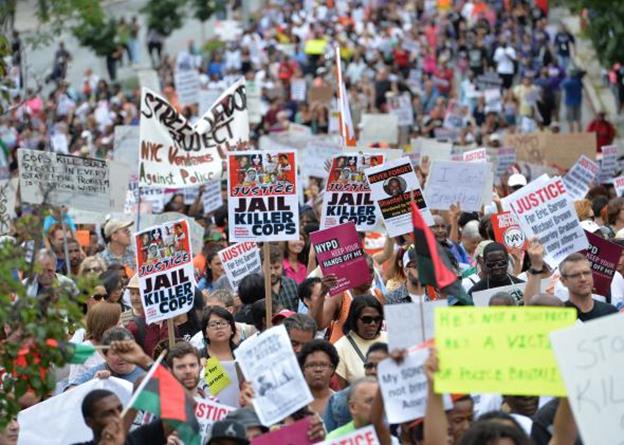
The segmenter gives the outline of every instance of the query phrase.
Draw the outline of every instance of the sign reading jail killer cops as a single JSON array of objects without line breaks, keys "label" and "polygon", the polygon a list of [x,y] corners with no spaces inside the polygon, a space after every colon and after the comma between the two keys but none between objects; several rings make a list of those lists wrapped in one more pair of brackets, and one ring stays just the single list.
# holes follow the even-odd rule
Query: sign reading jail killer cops
[{"label": "sign reading jail killer cops", "polygon": [[583,154],[563,178],[566,189],[572,198],[575,200],[583,199],[589,190],[590,189],[590,185],[594,180],[600,169],[599,165]]},{"label": "sign reading jail killer cops", "polygon": [[381,166],[384,162],[384,155],[371,155],[352,153],[354,154],[342,154],[333,158],[325,188],[321,217],[321,229],[325,229],[349,222],[354,222],[358,231],[366,231],[373,230],[377,223],[377,212],[375,203],[372,199],[370,190],[364,170],[370,167]]},{"label": "sign reading jail killer cops", "polygon": [[435,337],[439,355],[439,370],[435,378],[435,393],[497,393],[511,395],[539,395],[562,396],[566,395],[552,352],[548,335],[555,330],[571,326],[576,322],[577,315],[574,308],[528,307],[470,307],[436,308],[435,313]]},{"label": "sign reading jail killer cops", "polygon": [[430,209],[439,210],[447,210],[450,206],[459,202],[462,211],[476,211],[480,210],[486,186],[491,192],[492,186],[491,181],[488,185],[488,178],[492,177],[492,164],[484,162],[442,161],[436,160],[432,164],[424,192],[425,201]]},{"label": "sign reading jail killer cops", "polygon": [[553,332],[550,336],[555,357],[567,390],[568,397],[583,443],[588,445],[607,444],[621,444],[624,436],[624,405],[622,399],[621,371],[624,367],[624,317],[618,313],[569,328]]},{"label": "sign reading jail killer cops", "polygon": [[195,287],[190,235],[187,221],[180,220],[151,227],[135,234],[135,247],[137,263],[137,273],[139,277],[141,299],[144,309],[147,324],[164,320],[188,312],[193,306]]},{"label": "sign reading jail killer cops", "polygon": [[334,296],[346,290],[371,282],[371,277],[367,261],[364,255],[359,237],[352,222],[328,229],[317,231],[310,234],[311,239],[318,263],[324,275],[335,274],[337,278],[336,286],[330,289],[330,295]]},{"label": "sign reading jail killer cops", "polygon": [[230,242],[258,241],[280,241],[299,240],[299,214],[296,151],[251,151],[228,153],[228,221]]},{"label": "sign reading jail killer cops", "polygon": [[575,209],[561,178],[556,177],[546,181],[534,181],[506,198],[506,202],[516,215],[522,230],[529,240],[536,236],[544,247],[546,253],[545,259],[551,267],[556,267],[564,258],[573,253],[586,249],[588,245],[587,237],[579,222]]},{"label": "sign reading jail killer cops", "polygon": [[236,291],[240,283],[244,277],[252,273],[261,272],[261,267],[260,251],[256,243],[252,242],[242,242],[228,247],[218,252],[219,257],[221,261],[228,280],[232,288]]},{"label": "sign reading jail killer cops", "polygon": [[23,202],[38,204],[45,203],[55,205],[67,205],[77,209],[103,213],[123,209],[117,207],[111,194],[110,165],[107,160],[80,157],[26,149],[18,149],[18,156],[21,198]]},{"label": "sign reading jail killer cops", "polygon": [[425,201],[417,178],[409,158],[403,157],[378,166],[369,168],[365,171],[374,201],[382,215],[389,236],[394,237],[412,232],[413,228],[411,217],[411,204],[412,196],[428,225],[433,225],[433,219]]}]

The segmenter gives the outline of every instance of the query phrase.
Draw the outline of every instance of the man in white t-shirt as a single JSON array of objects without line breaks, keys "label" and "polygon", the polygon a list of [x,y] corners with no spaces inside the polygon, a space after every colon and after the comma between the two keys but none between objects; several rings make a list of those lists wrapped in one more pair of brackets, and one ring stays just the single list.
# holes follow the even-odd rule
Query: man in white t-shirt
[{"label": "man in white t-shirt", "polygon": [[496,50],[494,53],[493,59],[496,64],[496,71],[501,76],[503,83],[503,89],[509,89],[512,85],[515,69],[514,64],[516,60],[516,53],[513,47],[510,46],[506,40]]}]

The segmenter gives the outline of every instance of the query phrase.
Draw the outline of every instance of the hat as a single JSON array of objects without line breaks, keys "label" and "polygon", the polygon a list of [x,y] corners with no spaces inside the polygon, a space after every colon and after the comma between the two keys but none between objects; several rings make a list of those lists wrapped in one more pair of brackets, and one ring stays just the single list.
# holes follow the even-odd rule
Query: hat
[{"label": "hat", "polygon": [[600,230],[600,226],[593,221],[591,220],[584,220],[580,222],[581,227],[588,232],[593,233],[594,233]]},{"label": "hat", "polygon": [[493,133],[489,136],[489,140],[492,141],[501,141],[500,136],[498,133]]},{"label": "hat", "polygon": [[244,428],[248,428],[259,427],[266,433],[269,429],[263,425],[260,421],[258,416],[252,409],[246,408],[240,408],[235,410],[228,413],[224,420],[228,420],[237,422],[241,424]]},{"label": "hat", "polygon": [[126,287],[128,289],[140,289],[140,284],[138,276],[138,274],[134,274],[130,280],[129,281]]},{"label": "hat", "polygon": [[290,317],[296,314],[296,312],[287,309],[283,309],[272,317],[272,323],[276,323],[276,322]]},{"label": "hat", "polygon": [[527,180],[525,176],[519,173],[515,173],[510,176],[508,180],[507,185],[510,187],[514,187],[521,186],[523,187],[527,185]]},{"label": "hat", "polygon": [[107,238],[117,231],[131,226],[135,223],[132,221],[124,221],[112,219],[107,222],[104,229],[104,233]]},{"label": "hat", "polygon": [[238,421],[230,420],[225,419],[225,420],[216,421],[212,426],[211,435],[208,445],[213,444],[216,439],[229,439],[240,445],[248,445],[249,441],[247,438],[245,427]]},{"label": "hat", "polygon": [[475,250],[475,257],[481,257],[483,256],[483,252],[485,248],[487,245],[492,243],[494,241],[490,240],[483,240],[485,241],[481,241],[477,246]]},{"label": "hat", "polygon": [[417,262],[417,256],[415,250],[416,249],[408,249],[403,255],[402,259],[403,269],[406,269],[409,263],[413,262]]}]

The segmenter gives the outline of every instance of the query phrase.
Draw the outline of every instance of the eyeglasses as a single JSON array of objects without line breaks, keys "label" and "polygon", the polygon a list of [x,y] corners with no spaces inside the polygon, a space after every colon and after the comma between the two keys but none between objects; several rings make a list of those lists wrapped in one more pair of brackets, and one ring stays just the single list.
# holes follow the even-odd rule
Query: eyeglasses
[{"label": "eyeglasses", "polygon": [[562,274],[561,276],[567,279],[572,279],[574,280],[580,278],[584,276],[588,276],[587,277],[592,275],[592,272],[590,271],[582,271],[577,273],[571,274]]},{"label": "eyeglasses", "polygon": [[368,362],[364,364],[364,368],[367,370],[376,369],[377,367],[377,363]]},{"label": "eyeglasses", "polygon": [[308,363],[302,367],[306,370],[318,369],[323,370],[333,368],[333,365],[329,363]]},{"label": "eyeglasses", "polygon": [[378,324],[382,322],[383,321],[383,317],[379,316],[377,317],[367,316],[363,316],[358,319],[363,323],[366,324]]},{"label": "eyeglasses", "polygon": [[208,328],[215,329],[219,329],[224,328],[229,326],[229,323],[227,322],[211,322],[209,323],[208,324]]},{"label": "eyeglasses", "polygon": [[94,300],[99,301],[103,299],[107,299],[108,298],[108,294],[96,294],[98,293],[94,294],[93,293],[92,297]]}]

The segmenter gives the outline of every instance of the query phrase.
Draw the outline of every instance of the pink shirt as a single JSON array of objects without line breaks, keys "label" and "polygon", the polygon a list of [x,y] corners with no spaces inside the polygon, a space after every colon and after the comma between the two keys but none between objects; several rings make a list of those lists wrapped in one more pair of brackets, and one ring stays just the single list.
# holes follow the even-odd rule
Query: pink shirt
[{"label": "pink shirt", "polygon": [[303,264],[299,262],[297,264],[297,270],[295,270],[287,259],[283,259],[283,272],[285,276],[290,278],[294,280],[298,285],[305,280],[307,276],[307,267]]}]

